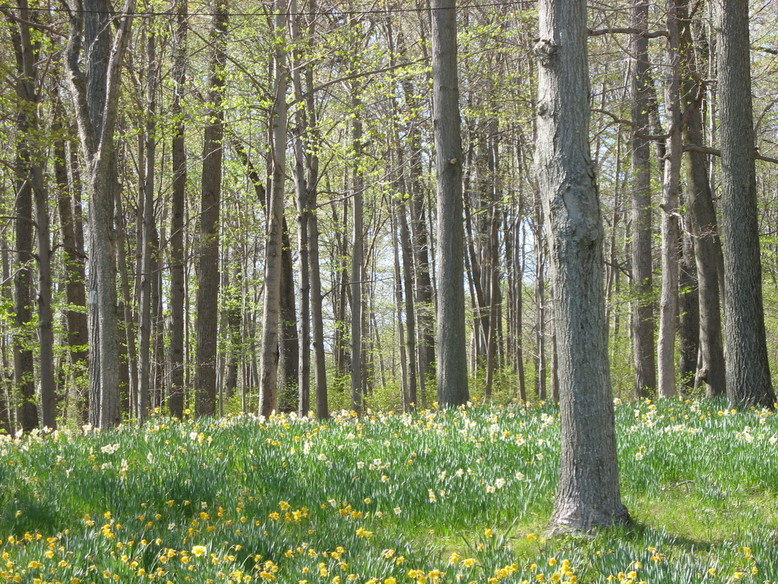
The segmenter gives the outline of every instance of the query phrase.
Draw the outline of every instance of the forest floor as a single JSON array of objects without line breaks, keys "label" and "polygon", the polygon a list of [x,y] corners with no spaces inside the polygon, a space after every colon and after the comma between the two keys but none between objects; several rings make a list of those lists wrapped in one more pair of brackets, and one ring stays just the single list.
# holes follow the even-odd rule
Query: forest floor
[{"label": "forest floor", "polygon": [[58,583],[119,582],[197,583],[274,581],[293,584],[411,584],[556,582],[678,584],[687,583],[778,582],[778,419],[769,410],[729,411],[717,402],[669,400],[617,403],[616,410],[623,499],[635,521],[632,527],[603,531],[588,537],[545,537],[558,472],[559,410],[551,405],[464,408],[456,411],[431,410],[412,414],[374,413],[360,418],[344,413],[324,422],[288,416],[260,419],[248,416],[178,421],[156,416],[143,426],[127,425],[105,433],[86,429],[0,439],[0,582]]}]

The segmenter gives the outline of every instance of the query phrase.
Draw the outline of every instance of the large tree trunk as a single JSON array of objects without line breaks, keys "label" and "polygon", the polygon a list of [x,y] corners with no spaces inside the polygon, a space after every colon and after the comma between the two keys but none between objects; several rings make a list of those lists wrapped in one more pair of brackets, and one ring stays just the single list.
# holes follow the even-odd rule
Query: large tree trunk
[{"label": "large tree trunk", "polygon": [[264,307],[262,327],[262,341],[259,414],[268,417],[277,407],[277,372],[279,356],[279,333],[281,301],[282,251],[287,129],[287,115],[286,94],[288,82],[288,70],[284,31],[286,26],[285,5],[279,0],[275,0],[274,7],[276,13],[273,33],[275,38],[276,50],[274,57],[275,70],[274,77],[274,98],[271,113],[271,132],[272,180],[268,205],[268,232],[266,248]]},{"label": "large tree trunk", "polygon": [[721,175],[722,187],[721,200],[725,287],[725,350],[727,359],[726,378],[727,397],[731,407],[754,405],[773,407],[775,399],[769,368],[763,306],[754,155],[755,142],[753,124],[750,59],[748,0],[717,0],[718,16],[719,126],[722,163]]},{"label": "large tree trunk", "polygon": [[212,53],[209,74],[208,109],[204,134],[200,221],[199,261],[197,298],[195,391],[195,413],[199,416],[216,414],[216,389],[218,316],[219,312],[219,225],[223,152],[224,116],[222,105],[225,82],[223,69],[226,63],[227,26],[228,22],[227,0],[219,0],[214,9],[210,35]]},{"label": "large tree trunk", "polygon": [[586,5],[584,0],[540,0],[540,42],[535,46],[540,65],[539,72],[538,134],[535,158],[547,227],[559,367],[561,422],[561,452],[560,479],[551,522],[552,531],[588,532],[595,528],[628,522],[629,515],[620,498],[612,392],[609,372],[603,284],[603,230],[593,165],[589,153],[589,78],[586,41]]},{"label": "large tree trunk", "polygon": [[75,110],[81,144],[87,168],[86,186],[90,201],[90,295],[89,304],[90,326],[90,423],[100,427],[110,427],[119,424],[119,349],[116,307],[116,275],[114,234],[112,226],[115,167],[113,163],[113,135],[117,116],[121,65],[128,40],[135,6],[135,0],[126,0],[114,35],[110,4],[105,0],[72,0],[70,14],[72,29],[67,48],[68,79]]},{"label": "large tree trunk", "polygon": [[175,122],[171,151],[173,175],[169,250],[170,249],[170,386],[168,397],[168,406],[171,417],[182,418],[184,409],[184,363],[185,313],[184,309],[185,291],[185,266],[184,239],[187,169],[185,143],[185,128],[182,115],[183,109],[181,101],[185,83],[186,65],[187,0],[175,0],[176,26],[174,40],[174,61],[172,75],[175,86],[171,114]]},{"label": "large tree trunk", "polygon": [[[656,388],[656,370],[654,332],[655,328],[654,312],[652,254],[651,166],[649,141],[637,136],[638,132],[648,133],[650,127],[649,106],[652,91],[648,57],[648,38],[642,34],[633,34],[632,39],[632,52],[634,72],[632,79],[632,118],[635,130],[632,140],[633,191],[632,196],[632,280],[634,297],[632,314],[634,367],[635,371],[635,393],[637,397],[644,397]],[[648,29],[648,0],[637,0],[633,7],[633,27],[640,31]]]},{"label": "large tree trunk", "polygon": [[438,271],[437,343],[438,352],[437,377],[438,400],[441,406],[457,406],[465,404],[469,398],[466,346],[464,289],[463,244],[462,156],[457,65],[456,0],[432,0],[432,44],[434,137],[436,158],[438,229],[437,267]]}]

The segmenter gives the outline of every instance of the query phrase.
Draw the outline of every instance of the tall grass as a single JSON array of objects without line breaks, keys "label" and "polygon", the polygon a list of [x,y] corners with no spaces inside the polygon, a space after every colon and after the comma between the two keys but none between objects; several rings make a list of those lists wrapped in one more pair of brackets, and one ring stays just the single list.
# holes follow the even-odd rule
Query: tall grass
[{"label": "tall grass", "polygon": [[636,523],[630,529],[606,531],[589,537],[545,539],[542,531],[551,512],[558,467],[558,410],[550,405],[421,412],[413,415],[377,413],[359,419],[346,413],[324,423],[282,415],[265,420],[247,417],[179,422],[157,417],[142,427],[126,426],[110,432],[56,432],[0,442],[0,582],[54,583],[121,582],[237,582],[332,583],[579,582],[714,583],[778,581],[778,460],[778,423],[770,411],[732,412],[705,402],[646,402],[616,406],[623,495]]}]

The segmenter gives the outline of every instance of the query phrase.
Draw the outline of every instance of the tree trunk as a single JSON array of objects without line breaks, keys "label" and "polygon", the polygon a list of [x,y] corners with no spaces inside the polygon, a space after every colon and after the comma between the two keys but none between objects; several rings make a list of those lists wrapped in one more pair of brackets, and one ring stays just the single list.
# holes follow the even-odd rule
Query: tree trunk
[{"label": "tree trunk", "polygon": [[629,522],[629,515],[620,498],[612,392],[609,372],[603,284],[603,230],[593,165],[589,153],[589,76],[586,41],[586,5],[584,0],[540,0],[540,39],[535,49],[539,59],[539,98],[537,123],[538,133],[535,159],[547,228],[559,366],[561,425],[561,452],[560,479],[551,522],[552,531],[590,532],[594,528]]},{"label": "tree trunk", "polygon": [[361,169],[363,152],[362,102],[359,98],[357,84],[353,81],[351,86],[353,115],[351,123],[352,188],[352,247],[350,280],[351,302],[351,408],[359,414],[363,413],[366,389],[364,375],[365,358],[363,352],[363,319],[364,245],[363,207],[364,176]]},{"label": "tree trunk", "polygon": [[695,259],[694,239],[687,229],[682,234],[682,249],[679,270],[679,370],[682,387],[686,389],[692,389],[696,386],[698,366],[698,358],[700,354],[700,306],[696,264]]},{"label": "tree trunk", "polygon": [[[70,378],[68,382],[71,388],[77,423],[82,425],[88,422],[88,402],[82,381],[86,373],[88,353],[88,325],[86,315],[85,273],[82,224],[80,204],[75,204],[79,191],[79,185],[69,183],[67,168],[68,154],[64,137],[58,136],[54,144],[54,174],[57,187],[57,198],[64,258],[65,300],[68,306],[65,315]],[[54,133],[63,132],[61,117],[65,114],[59,101],[55,107]],[[76,233],[81,232],[80,237]]]},{"label": "tree trunk", "polygon": [[721,173],[722,188],[721,207],[725,286],[725,352],[727,357],[726,380],[727,395],[730,407],[744,407],[754,405],[772,408],[775,400],[769,368],[763,306],[754,155],[755,142],[752,109],[748,0],[718,0],[718,18],[717,25],[719,88],[719,126],[722,164]]},{"label": "tree trunk", "polygon": [[219,227],[223,150],[223,126],[224,114],[222,105],[225,82],[223,69],[226,63],[227,26],[228,22],[227,0],[219,0],[215,5],[210,32],[211,58],[209,76],[208,107],[204,136],[201,194],[199,257],[196,333],[196,366],[194,383],[195,397],[195,411],[197,416],[214,415],[216,411],[216,370],[219,299]]},{"label": "tree trunk", "polygon": [[284,31],[286,26],[285,5],[279,0],[275,0],[274,5],[276,12],[273,34],[276,46],[274,57],[274,97],[271,115],[271,134],[272,182],[268,206],[268,231],[266,252],[264,306],[262,328],[262,349],[260,365],[260,390],[259,415],[268,416],[277,408],[277,372],[279,356],[279,334],[281,301],[282,251],[286,153],[287,131],[287,113],[286,98],[288,70]]},{"label": "tree trunk", "polygon": [[[684,154],[688,216],[693,239],[699,294],[699,336],[701,360],[701,369],[696,373],[700,380],[705,382],[709,398],[726,394],[726,377],[722,335],[721,302],[719,284],[723,261],[712,191],[710,185],[705,154],[689,151]],[[681,89],[686,121],[683,128],[683,142],[689,144],[700,145],[704,144],[701,105],[703,91],[696,81],[700,76],[694,48],[688,9],[688,0],[676,0],[679,29],[679,52],[690,72],[682,76]]]},{"label": "tree trunk", "polygon": [[147,118],[145,133],[144,164],[142,196],[142,205],[141,256],[138,319],[139,346],[138,351],[138,377],[135,410],[140,423],[145,421],[148,416],[150,404],[149,393],[151,369],[152,281],[156,276],[152,271],[152,259],[159,251],[153,245],[156,229],[154,210],[156,146],[156,97],[159,67],[156,54],[156,33],[152,30],[147,31],[147,61],[148,71],[146,105]]},{"label": "tree trunk", "polygon": [[185,127],[183,121],[182,96],[186,79],[187,29],[187,0],[175,0],[176,26],[173,43],[174,61],[172,73],[174,85],[173,101],[171,105],[171,116],[175,121],[171,146],[173,180],[172,189],[172,206],[169,243],[170,255],[170,386],[168,397],[168,406],[171,417],[183,418],[184,404],[184,361],[185,313],[184,309],[185,291],[185,260],[184,239],[187,169],[185,143]]},{"label": "tree trunk", "polygon": [[[33,255],[33,186],[31,178],[34,154],[30,144],[30,134],[35,128],[28,105],[35,100],[35,90],[31,73],[25,71],[25,63],[33,63],[32,46],[29,39],[29,27],[23,26],[13,33],[17,64],[19,75],[16,87],[17,96],[21,102],[16,117],[17,142],[15,163],[16,169],[14,212],[15,249],[16,261],[14,281],[14,352],[14,382],[18,404],[17,418],[23,432],[29,432],[38,426],[38,407],[35,393],[34,358],[31,339],[28,330],[32,321],[32,302],[31,291]],[[28,37],[26,43],[21,37],[26,33]]]},{"label": "tree trunk", "polygon": [[675,340],[678,324],[678,294],[680,230],[679,226],[678,201],[680,189],[680,169],[682,154],[680,95],[679,37],[678,22],[674,0],[668,0],[667,23],[669,33],[668,46],[668,56],[670,60],[670,73],[666,89],[666,102],[667,116],[670,128],[667,143],[667,153],[664,167],[662,215],[661,223],[662,245],[661,261],[662,279],[658,341],[658,396],[669,397],[676,395]]},{"label": "tree trunk", "polygon": [[[632,50],[634,73],[632,79],[632,118],[635,130],[632,140],[633,191],[632,196],[632,278],[634,299],[632,315],[634,364],[635,370],[635,395],[640,398],[646,396],[656,388],[656,370],[654,332],[655,328],[654,309],[652,255],[652,227],[650,143],[638,136],[638,132],[648,133],[650,127],[649,104],[651,97],[651,79],[649,74],[648,37],[635,33],[632,37]],[[632,10],[633,27],[641,31],[648,30],[648,0],[636,0]]]},{"label": "tree trunk", "polygon": [[298,403],[299,365],[299,342],[297,328],[297,318],[295,300],[295,286],[293,276],[292,246],[286,219],[284,218],[282,226],[282,258],[280,302],[280,335],[279,384],[278,409],[282,412],[292,412],[297,410]]},{"label": "tree trunk", "polygon": [[90,364],[90,423],[104,429],[119,424],[119,349],[116,307],[116,274],[114,232],[112,228],[115,167],[113,163],[113,135],[117,116],[121,65],[128,40],[135,6],[135,0],[126,0],[116,27],[110,23],[111,9],[107,0],[84,0],[83,6],[74,6],[70,13],[72,29],[67,48],[68,80],[74,105],[81,144],[87,168],[86,190],[90,200],[91,237],[90,242],[90,296],[89,300],[91,357]]},{"label": "tree trunk", "polygon": [[463,248],[462,152],[460,129],[459,96],[457,68],[456,0],[432,0],[432,36],[433,106],[435,157],[437,184],[438,237],[437,263],[438,273],[437,347],[438,351],[437,376],[438,400],[441,406],[448,407],[463,405],[469,400],[465,324]]}]

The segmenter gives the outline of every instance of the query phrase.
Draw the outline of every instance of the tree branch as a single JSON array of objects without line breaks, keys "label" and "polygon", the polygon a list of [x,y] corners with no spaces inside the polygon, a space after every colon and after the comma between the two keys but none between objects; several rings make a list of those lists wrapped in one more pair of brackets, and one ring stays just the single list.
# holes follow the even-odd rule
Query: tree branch
[{"label": "tree branch", "polygon": [[669,32],[665,30],[652,31],[648,31],[636,28],[628,27],[614,27],[616,28],[594,29],[588,29],[587,32],[588,36],[601,36],[609,34],[630,34],[639,35],[642,37],[649,39],[663,37],[669,37]]}]

